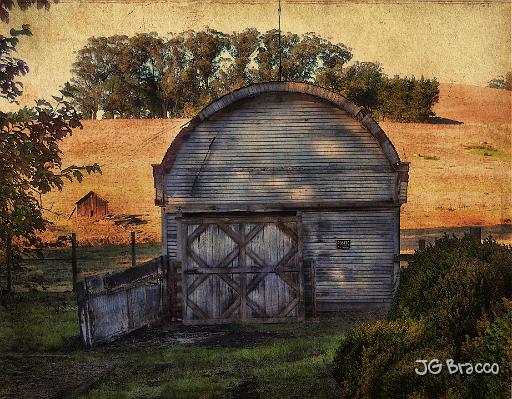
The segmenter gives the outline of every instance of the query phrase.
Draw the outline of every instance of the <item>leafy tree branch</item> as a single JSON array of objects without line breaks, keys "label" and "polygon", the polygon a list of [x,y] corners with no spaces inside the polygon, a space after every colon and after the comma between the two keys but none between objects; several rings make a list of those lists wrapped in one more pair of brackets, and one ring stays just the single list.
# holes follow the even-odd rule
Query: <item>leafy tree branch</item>
[{"label": "leafy tree branch", "polygon": [[[0,112],[0,264],[6,266],[7,272],[6,287],[8,291],[12,290],[12,274],[23,251],[28,247],[36,245],[39,241],[38,232],[43,231],[50,222],[44,217],[41,196],[55,189],[62,190],[65,181],[82,181],[84,174],[102,173],[98,164],[82,166],[63,166],[62,153],[59,147],[63,139],[73,134],[74,129],[81,128],[80,115],[65,97],[53,97],[53,104],[45,100],[37,100],[34,107],[30,108],[25,107],[13,113]],[[0,76],[0,92],[2,97],[14,102],[22,93],[22,84],[15,79],[29,71],[25,62],[13,57],[20,35],[30,35],[30,28],[25,25],[21,31],[11,30],[11,37],[0,36],[0,59],[3,65]]]}]

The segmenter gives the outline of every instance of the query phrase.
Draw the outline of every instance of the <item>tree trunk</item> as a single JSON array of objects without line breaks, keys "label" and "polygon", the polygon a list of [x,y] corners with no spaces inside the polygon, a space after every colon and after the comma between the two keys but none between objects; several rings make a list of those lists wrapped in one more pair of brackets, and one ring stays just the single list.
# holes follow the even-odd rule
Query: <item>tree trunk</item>
[{"label": "tree trunk", "polygon": [[168,113],[169,99],[164,99],[162,102],[162,118],[166,119],[167,117],[168,119]]}]

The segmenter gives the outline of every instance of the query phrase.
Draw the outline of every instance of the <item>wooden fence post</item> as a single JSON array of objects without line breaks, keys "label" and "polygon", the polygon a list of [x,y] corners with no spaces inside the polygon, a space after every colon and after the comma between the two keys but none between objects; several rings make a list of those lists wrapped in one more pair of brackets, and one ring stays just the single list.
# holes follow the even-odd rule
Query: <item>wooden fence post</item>
[{"label": "wooden fence post", "polygon": [[477,227],[470,227],[470,235],[473,240],[478,243],[481,243],[481,239],[482,231],[481,227]]},{"label": "wooden fence post", "polygon": [[177,303],[176,289],[177,285],[176,278],[176,267],[175,262],[168,259],[168,257],[164,257],[167,261],[167,285],[168,301],[170,321],[175,321],[177,317],[177,313],[176,309]]},{"label": "wooden fence post", "polygon": [[132,267],[135,267],[136,265],[136,234],[133,230],[131,233],[131,263]]},{"label": "wooden fence post", "polygon": [[425,239],[419,239],[418,242],[418,247],[420,251],[424,251],[426,247],[426,244]]},{"label": "wooden fence post", "polygon": [[72,288],[73,292],[75,292],[77,283],[77,277],[78,273],[77,266],[77,257],[76,248],[77,246],[76,233],[73,232],[71,236],[71,245],[72,243],[71,251],[71,255],[72,277]]}]

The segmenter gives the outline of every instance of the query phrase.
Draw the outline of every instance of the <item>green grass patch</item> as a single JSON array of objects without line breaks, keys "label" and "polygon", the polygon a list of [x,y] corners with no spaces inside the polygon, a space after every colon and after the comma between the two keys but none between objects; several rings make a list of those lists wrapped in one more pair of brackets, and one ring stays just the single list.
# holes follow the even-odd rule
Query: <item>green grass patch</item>
[{"label": "green grass patch", "polygon": [[[29,292],[18,294],[11,300],[3,302],[0,314],[0,352],[21,353],[25,362],[31,362],[31,352],[66,355],[66,364],[99,364],[110,362],[115,364],[114,368],[87,392],[78,397],[79,399],[174,398],[235,399],[298,398],[327,399],[335,396],[336,387],[331,375],[331,366],[334,352],[344,333],[354,321],[338,317],[324,317],[318,322],[279,324],[243,324],[237,323],[216,327],[215,331],[225,333],[226,341],[216,337],[214,344],[172,345],[152,349],[144,346],[101,346],[91,351],[85,351],[78,342],[79,334],[76,305],[72,293],[54,293]],[[57,366],[42,361],[41,374],[51,375]],[[77,365],[73,373],[82,373]],[[16,361],[22,371],[26,366]],[[67,375],[68,369],[59,371]]]},{"label": "green grass patch", "polygon": [[488,156],[490,157],[495,156],[498,154],[498,150],[496,149],[492,150],[484,149],[473,149],[469,152],[474,155],[484,156]]},{"label": "green grass patch", "polygon": [[434,155],[424,154],[415,154],[415,156],[422,159],[427,160],[435,161],[440,160],[440,158]]},{"label": "green grass patch", "polygon": [[497,148],[486,142],[483,142],[479,144],[474,144],[464,145],[465,149],[470,151],[471,154],[480,156],[491,157],[502,157],[506,155],[503,151]]},{"label": "green grass patch", "polygon": [[[104,398],[170,398],[175,399],[201,398],[206,399],[229,398],[237,399],[266,398],[333,398],[336,388],[331,376],[331,363],[335,349],[341,338],[343,332],[335,327],[343,323],[329,321],[312,325],[303,324],[306,328],[299,335],[276,339],[256,346],[239,348],[223,347],[176,346],[152,351],[133,351],[125,353],[123,365],[115,370],[107,381],[79,398],[83,399]],[[268,330],[269,325],[237,326],[240,331],[251,331]],[[272,329],[287,331],[291,325],[273,325]],[[232,330],[234,326],[226,326],[227,331]]]},{"label": "green grass patch", "polygon": [[18,294],[12,299],[3,302],[0,306],[0,352],[47,352],[67,350],[74,345],[73,338],[79,336],[77,309],[74,298],[69,294],[24,293],[26,294]]}]

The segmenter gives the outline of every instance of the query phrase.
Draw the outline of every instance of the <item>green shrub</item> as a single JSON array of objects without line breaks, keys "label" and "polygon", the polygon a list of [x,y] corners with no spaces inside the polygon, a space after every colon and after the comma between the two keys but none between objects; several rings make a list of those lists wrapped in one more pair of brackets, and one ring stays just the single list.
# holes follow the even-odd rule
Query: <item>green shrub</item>
[{"label": "green shrub", "polygon": [[482,336],[475,339],[476,345],[470,345],[466,349],[470,355],[473,349],[476,354],[475,358],[477,362],[497,362],[500,366],[500,375],[490,375],[474,374],[470,377],[467,385],[466,396],[469,397],[482,398],[486,397],[498,399],[507,399],[510,397],[512,370],[512,301],[505,301],[506,313],[496,319],[485,331]]},{"label": "green shrub", "polygon": [[370,399],[407,398],[424,398],[439,397],[446,393],[446,386],[457,384],[460,377],[442,373],[437,375],[428,375],[421,376],[415,373],[414,369],[421,366],[416,363],[416,359],[444,359],[451,358],[450,348],[440,346],[429,348],[424,345],[424,326],[421,321],[409,320],[393,320],[357,325],[342,341],[334,357],[334,374],[340,387],[340,397],[345,398],[366,398]]},{"label": "green shrub", "polygon": [[421,334],[422,326],[414,323],[394,321],[381,321],[368,324],[362,324],[353,328],[349,334],[342,340],[341,344],[334,357],[334,373],[340,383],[342,397],[377,397],[387,370],[401,357],[416,346],[418,338]]},{"label": "green shrub", "polygon": [[442,340],[454,347],[454,355],[458,358],[463,342],[469,337],[478,336],[477,321],[484,319],[492,320],[495,313],[499,311],[502,298],[512,297],[512,250],[489,239],[480,244],[466,236],[461,239],[446,236],[424,251],[417,253],[412,263],[402,274],[402,281],[394,301],[390,316],[393,320],[408,317],[424,319],[433,340]]},{"label": "green shrub", "polygon": [[[402,279],[389,316],[390,320],[356,326],[341,343],[334,359],[334,375],[340,386],[340,393],[342,398],[476,398],[506,398],[510,393],[510,371],[512,344],[511,312],[512,282],[512,249],[489,239],[480,244],[467,237],[460,239],[445,236],[424,251],[418,252],[409,266],[402,274]],[[448,358],[458,362],[496,362],[501,366],[499,375],[477,374],[465,375],[448,373],[445,362]],[[446,370],[438,374],[417,375],[414,371],[418,359],[440,359]]]}]

